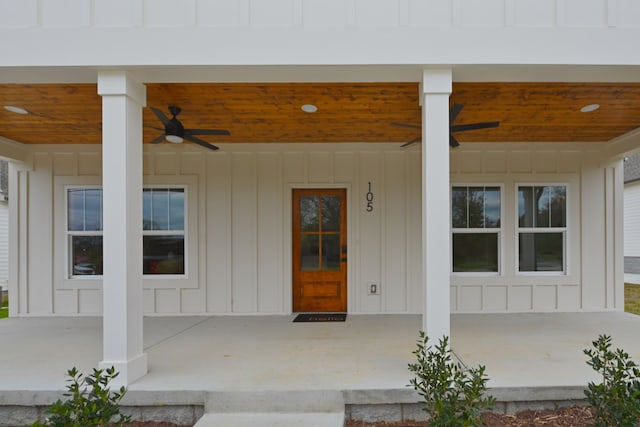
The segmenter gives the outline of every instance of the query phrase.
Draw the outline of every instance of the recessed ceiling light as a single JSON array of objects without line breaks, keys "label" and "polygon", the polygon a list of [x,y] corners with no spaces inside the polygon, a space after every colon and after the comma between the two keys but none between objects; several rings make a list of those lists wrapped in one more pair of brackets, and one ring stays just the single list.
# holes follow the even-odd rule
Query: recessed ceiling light
[{"label": "recessed ceiling light", "polygon": [[9,106],[4,106],[5,109],[11,112],[24,115],[28,114],[28,111],[24,109],[19,107],[13,106],[7,105]]},{"label": "recessed ceiling light", "polygon": [[317,112],[318,108],[318,107],[312,104],[305,104],[300,108],[305,112],[309,113],[313,113]]},{"label": "recessed ceiling light", "polygon": [[600,105],[598,104],[590,104],[581,108],[580,111],[585,113],[594,111],[600,108]]}]

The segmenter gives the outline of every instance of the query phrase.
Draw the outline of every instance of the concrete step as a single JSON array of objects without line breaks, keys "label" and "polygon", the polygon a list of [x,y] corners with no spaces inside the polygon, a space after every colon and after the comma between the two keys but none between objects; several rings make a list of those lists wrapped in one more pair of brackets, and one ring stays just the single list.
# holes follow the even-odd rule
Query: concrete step
[{"label": "concrete step", "polygon": [[194,427],[332,427],[343,427],[345,422],[345,406],[343,394],[337,391],[301,391],[249,391],[211,392],[207,394],[205,405],[205,415],[198,421]]},{"label": "concrete step", "polygon": [[193,427],[297,427],[344,427],[345,421],[345,417],[344,413],[220,413],[216,414],[205,414]]}]

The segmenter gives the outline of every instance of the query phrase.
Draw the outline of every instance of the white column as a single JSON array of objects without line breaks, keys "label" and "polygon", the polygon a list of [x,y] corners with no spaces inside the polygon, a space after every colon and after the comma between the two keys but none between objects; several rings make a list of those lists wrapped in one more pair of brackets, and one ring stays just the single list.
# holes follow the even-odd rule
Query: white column
[{"label": "white column", "polygon": [[451,70],[424,70],[421,88],[422,116],[422,198],[423,283],[424,295],[423,329],[433,342],[437,342],[443,335],[450,336],[450,209],[449,142],[449,97],[452,90],[452,77]]},{"label": "white column", "polygon": [[116,385],[127,385],[147,374],[147,358],[143,349],[142,233],[142,109],[146,102],[146,87],[132,80],[124,71],[105,71],[98,74],[98,92],[102,97],[102,126],[103,232],[103,359],[100,363],[101,368],[114,367],[120,374]]}]

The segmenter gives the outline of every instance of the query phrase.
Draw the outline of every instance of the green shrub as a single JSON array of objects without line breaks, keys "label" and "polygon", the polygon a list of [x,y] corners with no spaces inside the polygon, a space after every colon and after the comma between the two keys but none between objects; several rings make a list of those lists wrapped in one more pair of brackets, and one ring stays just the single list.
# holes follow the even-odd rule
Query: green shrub
[{"label": "green shrub", "polygon": [[36,421],[32,427],[89,427],[120,426],[130,421],[130,417],[121,414],[119,404],[126,392],[125,388],[121,387],[118,392],[111,392],[109,388],[110,382],[119,375],[113,367],[105,370],[95,368],[91,376],[83,376],[75,367],[66,372],[69,377],[67,391],[64,395],[69,398],[64,401],[58,400],[46,410],[51,415],[44,421]]},{"label": "green shrub", "polygon": [[495,397],[485,395],[488,378],[485,374],[485,366],[468,369],[452,361],[448,337],[444,336],[434,350],[428,344],[428,336],[421,330],[420,338],[417,342],[417,349],[413,352],[418,362],[409,364],[409,370],[416,375],[409,383],[424,398],[425,404],[424,410],[428,413],[431,427],[472,426],[480,425],[479,416],[482,411],[490,409],[495,402]]},{"label": "green shrub", "polygon": [[611,350],[611,336],[601,335],[592,343],[595,349],[585,349],[584,353],[589,357],[587,364],[602,375],[602,382],[598,384],[590,382],[585,393],[587,399],[593,408],[596,427],[603,427],[616,426],[623,427],[630,426],[637,427],[640,419],[640,371],[636,363],[630,360],[628,353],[620,349]]}]

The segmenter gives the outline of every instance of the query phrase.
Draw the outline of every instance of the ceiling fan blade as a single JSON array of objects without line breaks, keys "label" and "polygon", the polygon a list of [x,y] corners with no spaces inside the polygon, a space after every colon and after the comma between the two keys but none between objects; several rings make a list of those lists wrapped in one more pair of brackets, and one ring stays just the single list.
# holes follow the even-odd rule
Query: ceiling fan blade
[{"label": "ceiling fan blade", "polygon": [[449,120],[451,124],[457,117],[463,108],[463,104],[453,104],[450,109],[449,116]]},{"label": "ceiling fan blade", "polygon": [[454,148],[459,146],[460,144],[455,137],[451,134],[450,135],[450,147],[452,147]]},{"label": "ceiling fan blade", "polygon": [[391,123],[392,126],[403,128],[412,129],[421,129],[422,127],[418,125],[412,125],[400,123]]},{"label": "ceiling fan blade", "polygon": [[152,144],[157,144],[165,140],[165,136],[164,135],[160,135],[162,136],[159,136],[150,142]]},{"label": "ceiling fan blade", "polygon": [[151,109],[163,124],[166,126],[169,122],[170,121],[164,113],[160,110],[154,107],[150,107]]},{"label": "ceiling fan blade", "polygon": [[499,121],[495,121],[493,122],[486,122],[480,123],[466,124],[454,125],[450,126],[450,132],[456,132],[474,130],[492,128],[499,127]]},{"label": "ceiling fan blade", "polygon": [[220,148],[216,146],[198,138],[189,133],[185,133],[184,138],[187,140],[202,146],[209,149],[214,150],[214,151],[219,149]]},{"label": "ceiling fan blade", "polygon": [[418,137],[401,145],[400,147],[403,148],[407,147],[416,143],[420,142],[422,138],[420,137]]},{"label": "ceiling fan blade", "polygon": [[188,133],[192,135],[230,135],[230,132],[228,130],[206,129],[185,129],[185,134]]}]

